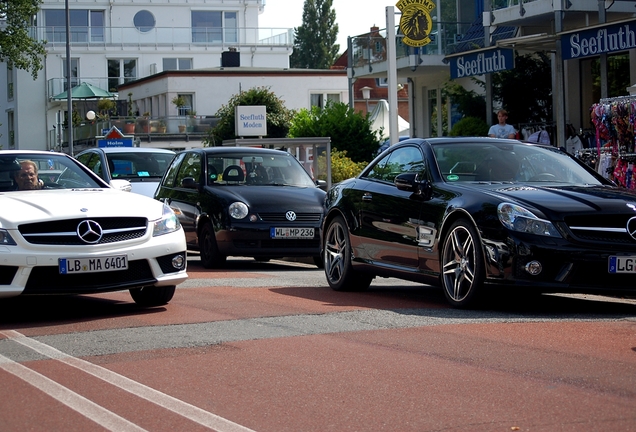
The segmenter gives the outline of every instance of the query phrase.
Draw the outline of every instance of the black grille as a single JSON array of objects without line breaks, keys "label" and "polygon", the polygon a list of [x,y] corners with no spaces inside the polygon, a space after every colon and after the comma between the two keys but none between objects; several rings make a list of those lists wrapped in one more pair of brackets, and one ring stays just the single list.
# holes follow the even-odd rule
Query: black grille
[{"label": "black grille", "polygon": [[[291,223],[286,217],[286,212],[277,212],[275,213],[259,213],[259,217],[266,222],[280,222]],[[321,213],[296,213],[296,218],[294,222],[320,222],[321,218]]]},{"label": "black grille", "polygon": [[129,261],[129,269],[121,271],[64,275],[60,274],[57,266],[45,266],[33,268],[29,277],[24,294],[58,293],[85,293],[105,291],[151,285],[157,281],[153,276],[147,260]]},{"label": "black grille", "polygon": [[28,243],[35,244],[58,245],[88,245],[77,234],[77,228],[79,223],[89,219],[98,223],[101,227],[104,233],[98,244],[104,244],[128,240],[143,237],[147,229],[147,219],[139,217],[122,218],[120,217],[106,218],[80,218],[64,220],[42,222],[20,225],[18,229]]},{"label": "black grille", "polygon": [[[186,253],[184,250],[183,252],[175,253],[156,258],[161,269],[164,274],[175,273],[186,268]],[[175,256],[180,254],[184,256],[184,261],[182,267],[178,269],[174,268],[172,264],[172,260]]]},{"label": "black grille", "polygon": [[[613,243],[628,244],[635,244],[636,242],[627,232],[627,221],[635,214],[624,214],[606,215],[594,215],[574,216],[566,217],[565,221],[575,238],[583,242]],[[592,229],[584,229],[586,228],[594,228]]]},{"label": "black grille", "polygon": [[18,269],[18,267],[16,266],[0,266],[0,285],[7,285],[11,284],[13,280]]}]

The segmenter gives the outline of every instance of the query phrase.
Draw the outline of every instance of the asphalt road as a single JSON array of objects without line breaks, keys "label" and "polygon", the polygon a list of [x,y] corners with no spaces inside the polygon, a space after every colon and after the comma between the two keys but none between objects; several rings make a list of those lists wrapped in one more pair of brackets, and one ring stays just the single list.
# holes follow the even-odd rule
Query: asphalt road
[{"label": "asphalt road", "polygon": [[377,279],[365,293],[337,293],[328,288],[322,271],[309,264],[278,261],[259,263],[249,260],[229,260],[226,270],[204,270],[193,255],[188,266],[190,278],[179,287],[173,301],[165,308],[139,309],[125,292],[90,296],[22,298],[0,300],[0,431],[172,430],[265,431],[577,431],[636,430],[636,300],[593,296],[543,296],[495,301],[487,309],[467,311],[449,309],[439,289],[392,279]]}]

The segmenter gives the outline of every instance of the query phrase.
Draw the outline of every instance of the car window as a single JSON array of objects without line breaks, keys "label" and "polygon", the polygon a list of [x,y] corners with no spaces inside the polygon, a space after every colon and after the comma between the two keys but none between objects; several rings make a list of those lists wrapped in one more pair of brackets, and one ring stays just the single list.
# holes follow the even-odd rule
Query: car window
[{"label": "car window", "polygon": [[200,175],[202,171],[202,167],[201,154],[193,152],[189,152],[185,154],[183,161],[180,166],[176,178],[176,186],[179,187],[184,179],[189,177],[193,178],[196,182],[200,182]]},{"label": "car window", "polygon": [[464,143],[447,143],[435,145],[433,149],[439,169],[445,181],[456,182],[466,181],[489,182],[556,182],[576,184],[599,184],[598,179],[588,172],[569,156],[555,148],[547,148],[525,144]]},{"label": "car window", "polygon": [[167,169],[174,155],[169,153],[156,152],[141,152],[137,153],[131,152],[124,152],[120,153],[109,153],[106,155],[112,177],[120,179],[134,180],[139,178],[156,177],[162,177]]},{"label": "car window", "polygon": [[182,161],[186,155],[185,153],[181,153],[174,158],[167,171],[163,183],[163,185],[167,187],[174,187],[175,184],[175,180],[177,176],[178,170]]},{"label": "car window", "polygon": [[33,183],[37,187],[33,189],[55,189],[100,188],[104,186],[93,178],[78,161],[67,156],[54,153],[39,154],[35,153],[12,153],[0,155],[0,188],[4,191],[19,190],[19,185],[16,179],[16,175],[21,169],[21,163],[31,164],[36,168],[37,176]]},{"label": "car window", "polygon": [[98,175],[103,178],[105,178],[102,171],[102,165],[99,157],[96,153],[92,152],[88,152],[77,156],[77,159],[86,166]]},{"label": "car window", "polygon": [[260,186],[267,185],[305,187],[315,187],[313,180],[295,157],[283,151],[278,154],[248,153],[243,152],[235,154],[208,154],[207,165],[207,185],[249,185]]},{"label": "car window", "polygon": [[362,176],[364,178],[390,182],[392,183],[397,175],[409,172],[415,172],[422,173],[425,168],[424,160],[421,152],[418,147],[409,146],[396,149],[384,157]]}]

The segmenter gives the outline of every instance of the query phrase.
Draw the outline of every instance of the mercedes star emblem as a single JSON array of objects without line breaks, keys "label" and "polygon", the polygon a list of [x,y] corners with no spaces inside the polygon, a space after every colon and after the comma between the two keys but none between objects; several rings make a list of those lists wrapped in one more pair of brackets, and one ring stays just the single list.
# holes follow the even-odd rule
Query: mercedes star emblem
[{"label": "mercedes star emblem", "polygon": [[77,229],[77,234],[85,243],[92,244],[98,243],[101,239],[103,235],[102,229],[100,225],[96,222],[92,220],[83,220],[78,224]]},{"label": "mercedes star emblem", "polygon": [[626,228],[629,235],[635,240],[636,240],[636,217],[631,217],[627,222]]}]

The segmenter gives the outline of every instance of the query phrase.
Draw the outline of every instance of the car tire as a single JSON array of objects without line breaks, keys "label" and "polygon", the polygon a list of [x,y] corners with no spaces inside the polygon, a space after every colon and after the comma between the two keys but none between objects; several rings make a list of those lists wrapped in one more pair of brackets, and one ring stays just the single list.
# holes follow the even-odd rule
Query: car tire
[{"label": "car tire", "polygon": [[172,299],[175,292],[176,286],[165,286],[157,287],[151,286],[132,289],[129,290],[131,296],[137,305],[145,307],[160,306],[167,304]]},{"label": "car tire", "polygon": [[482,295],[482,286],[485,274],[483,253],[477,232],[473,225],[465,220],[458,220],[452,224],[444,241],[441,256],[442,272],[440,276],[446,299],[453,306],[457,308],[464,308],[475,306]]},{"label": "car tire", "polygon": [[203,266],[208,269],[221,267],[226,262],[226,256],[220,254],[217,243],[213,227],[211,223],[207,222],[203,227],[199,236],[199,243],[200,259]]},{"label": "car tire", "polygon": [[324,258],[324,268],[327,281],[331,288],[337,291],[361,291],[368,288],[373,278],[373,275],[359,272],[353,269],[351,260],[352,252],[350,239],[347,225],[342,217],[336,216],[329,224],[326,230],[323,250]]}]

